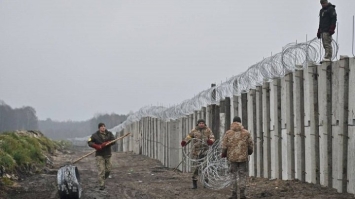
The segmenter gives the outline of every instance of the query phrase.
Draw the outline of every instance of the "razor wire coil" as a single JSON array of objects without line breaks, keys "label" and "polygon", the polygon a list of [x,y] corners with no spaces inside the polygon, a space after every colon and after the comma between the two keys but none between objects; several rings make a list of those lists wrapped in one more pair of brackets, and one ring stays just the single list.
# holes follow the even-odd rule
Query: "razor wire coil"
[{"label": "razor wire coil", "polygon": [[[110,130],[116,132],[123,130],[127,126],[142,119],[142,118],[147,117],[157,118],[163,121],[168,121],[177,119],[193,113],[195,111],[212,104],[217,104],[226,97],[238,96],[249,91],[250,89],[254,89],[258,86],[262,86],[264,82],[269,82],[276,78],[280,78],[289,73],[306,68],[310,64],[316,63],[321,60],[322,49],[321,42],[316,38],[309,41],[301,43],[290,43],[285,46],[282,51],[278,53],[266,58],[250,67],[244,72],[238,75],[233,76],[221,84],[202,91],[190,99],[185,100],[179,104],[170,107],[158,106],[146,106],[129,116],[126,121]],[[338,50],[338,45],[333,39],[332,43],[333,55],[332,60],[337,56]]]}]

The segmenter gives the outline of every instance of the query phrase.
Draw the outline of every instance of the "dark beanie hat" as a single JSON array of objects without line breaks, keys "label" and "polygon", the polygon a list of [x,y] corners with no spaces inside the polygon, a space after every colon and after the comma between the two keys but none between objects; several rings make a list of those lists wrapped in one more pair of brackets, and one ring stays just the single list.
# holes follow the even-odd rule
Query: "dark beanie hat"
[{"label": "dark beanie hat", "polygon": [[206,124],[205,120],[204,119],[200,119],[197,121],[197,125],[198,124],[202,122]]},{"label": "dark beanie hat", "polygon": [[241,123],[241,118],[237,116],[236,115],[233,119],[233,122],[237,122]]},{"label": "dark beanie hat", "polygon": [[99,123],[98,126],[99,129],[101,127],[106,125],[103,123]]},{"label": "dark beanie hat", "polygon": [[320,2],[321,4],[328,3],[328,0],[320,0]]}]

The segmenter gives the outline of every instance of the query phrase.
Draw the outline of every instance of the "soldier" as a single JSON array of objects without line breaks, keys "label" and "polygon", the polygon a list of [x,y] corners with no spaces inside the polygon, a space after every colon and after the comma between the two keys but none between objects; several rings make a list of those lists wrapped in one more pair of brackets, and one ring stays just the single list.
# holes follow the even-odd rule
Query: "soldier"
[{"label": "soldier", "polygon": [[237,199],[237,191],[239,186],[240,194],[240,199],[246,199],[245,193],[246,183],[248,172],[247,165],[248,167],[248,155],[251,155],[253,152],[253,142],[250,133],[242,126],[240,117],[234,117],[233,122],[230,128],[225,134],[222,141],[222,158],[226,157],[230,164],[230,171],[234,184],[232,188],[232,196],[228,199]]},{"label": "soldier", "polygon": [[[191,130],[191,131],[183,141],[181,141],[181,147],[185,147],[189,141],[193,138],[192,143],[193,144],[191,153],[191,158],[196,160],[204,158],[207,155],[205,154],[208,149],[208,146],[210,146],[214,143],[215,139],[211,129],[206,126],[205,120],[201,119],[199,119],[195,128]],[[192,189],[197,189],[197,180],[199,169],[199,167],[195,165],[196,167],[194,171],[192,176],[192,180],[193,184]]]},{"label": "soldier", "polygon": [[319,14],[319,26],[317,34],[318,39],[322,39],[324,50],[325,48],[325,53],[323,61],[331,61],[332,57],[332,48],[331,44],[332,40],[332,36],[335,32],[336,25],[337,19],[337,14],[335,8],[336,6],[328,2],[328,0],[320,0],[320,3],[322,7]]},{"label": "soldier", "polygon": [[89,138],[88,143],[89,146],[96,149],[96,153],[95,154],[96,158],[96,162],[98,170],[98,179],[100,190],[104,190],[105,188],[105,179],[109,177],[112,166],[111,159],[111,145],[115,144],[115,142],[109,144],[109,142],[115,139],[114,135],[109,131],[106,128],[104,123],[99,123],[98,126],[99,130],[96,132]]}]

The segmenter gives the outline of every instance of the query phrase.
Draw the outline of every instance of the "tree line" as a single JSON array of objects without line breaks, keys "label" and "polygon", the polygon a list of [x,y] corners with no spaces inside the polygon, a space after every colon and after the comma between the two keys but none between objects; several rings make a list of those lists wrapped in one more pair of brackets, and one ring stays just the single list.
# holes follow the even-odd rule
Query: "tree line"
[{"label": "tree line", "polygon": [[10,131],[17,130],[38,130],[38,118],[37,118],[35,109],[29,106],[25,106],[21,108],[16,108],[14,109],[9,106],[2,101],[0,101],[0,132]]},{"label": "tree line", "polygon": [[45,120],[38,120],[35,109],[29,106],[25,106],[21,108],[13,108],[6,104],[0,100],[0,133],[5,132],[19,130],[38,130],[42,132],[46,137],[56,140],[63,140],[68,138],[83,137],[88,136],[98,130],[97,124],[101,122],[105,123],[108,129],[112,128],[126,120],[128,116],[126,115],[121,115],[113,113],[109,114],[100,114],[96,115],[92,118],[85,121],[54,121],[49,118]]},{"label": "tree line", "polygon": [[105,123],[106,127],[109,129],[114,127],[122,123],[127,119],[127,115],[120,115],[114,113],[110,114],[101,114],[94,117],[86,121],[77,122],[71,121],[54,121],[50,119],[44,120],[39,121],[39,128],[43,133],[43,134],[52,139],[58,140],[61,139],[72,138],[79,137],[77,138],[85,137],[90,135],[98,130],[98,124],[101,122]]}]

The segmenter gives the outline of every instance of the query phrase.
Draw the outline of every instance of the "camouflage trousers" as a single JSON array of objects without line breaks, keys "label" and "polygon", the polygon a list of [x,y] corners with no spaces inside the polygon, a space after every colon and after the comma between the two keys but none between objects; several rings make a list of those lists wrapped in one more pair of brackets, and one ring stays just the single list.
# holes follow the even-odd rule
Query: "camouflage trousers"
[{"label": "camouflage trousers", "polygon": [[246,182],[248,174],[248,167],[247,169],[248,162],[232,162],[231,161],[229,170],[232,175],[233,185],[231,190],[237,193],[238,193],[238,185],[240,190],[245,190],[246,186]]},{"label": "camouflage trousers", "polygon": [[203,159],[206,155],[204,154],[199,154],[201,155],[193,156],[193,159],[198,160],[200,161],[193,162],[193,167],[195,167],[194,171],[193,172],[192,179],[194,180],[198,180],[198,176],[200,167],[199,165],[201,164],[203,160],[200,159]]},{"label": "camouflage trousers", "polygon": [[332,37],[329,33],[325,32],[323,33],[322,34],[322,41],[325,52],[324,58],[326,59],[330,59],[331,61],[332,57],[332,47],[331,43],[332,41]]},{"label": "camouflage trousers", "polygon": [[96,156],[96,160],[98,172],[98,178],[99,186],[104,186],[105,184],[105,180],[109,175],[111,171],[112,167],[111,158],[111,156],[104,157],[102,156]]}]

